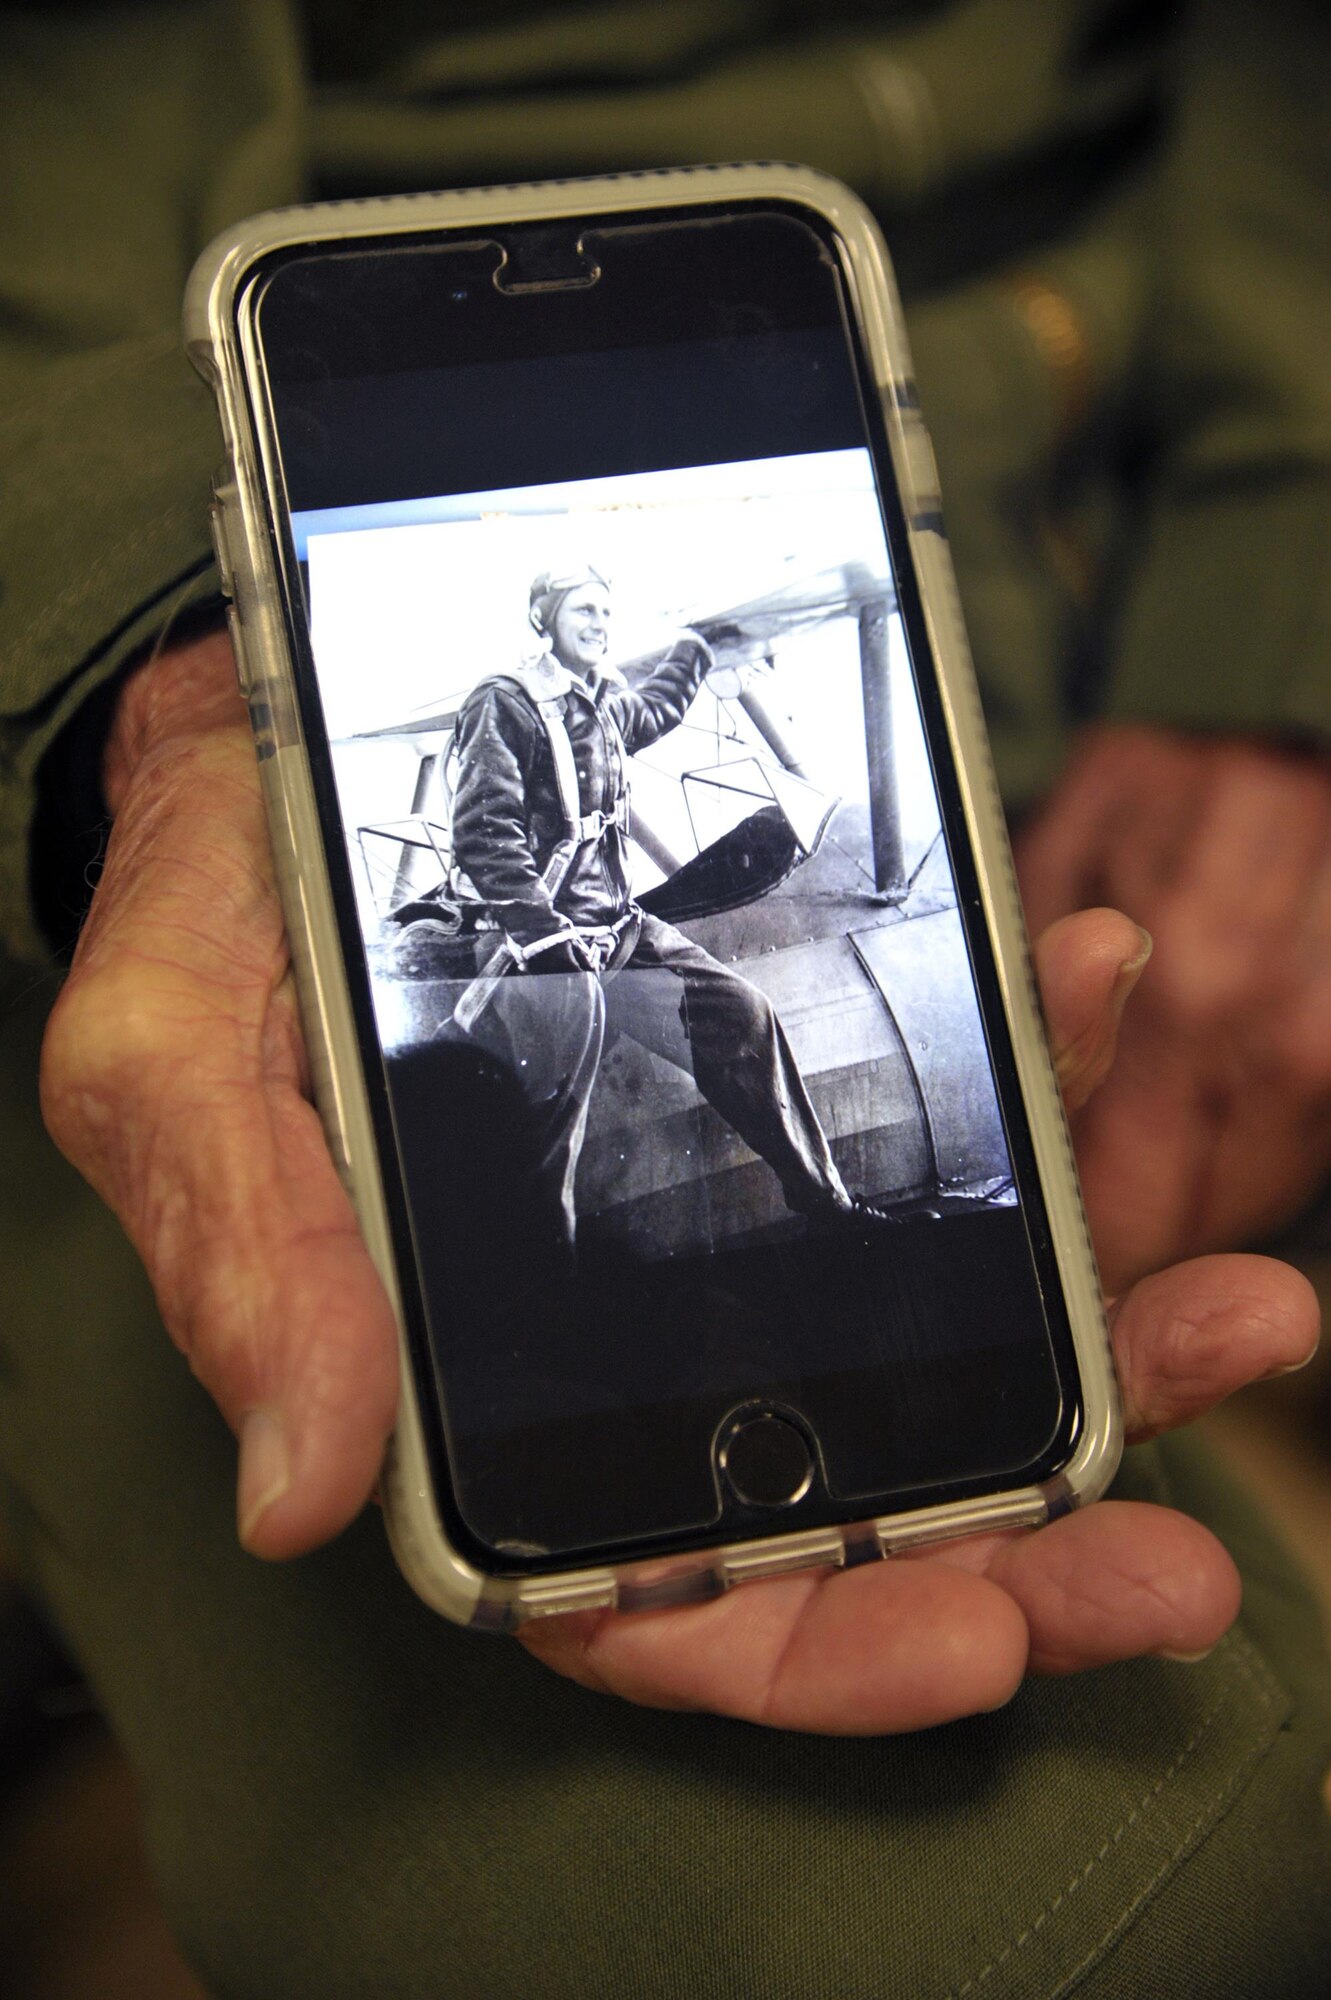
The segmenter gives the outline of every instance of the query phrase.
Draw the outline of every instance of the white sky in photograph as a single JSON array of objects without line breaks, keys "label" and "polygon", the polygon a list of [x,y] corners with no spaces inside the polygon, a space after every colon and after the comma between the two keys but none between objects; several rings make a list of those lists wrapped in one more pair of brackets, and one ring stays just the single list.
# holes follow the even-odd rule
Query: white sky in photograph
[{"label": "white sky in photograph", "polygon": [[[593,564],[612,585],[611,664],[668,645],[679,626],[851,562],[886,580],[890,572],[869,453],[859,449],[329,512],[297,518],[309,566],[312,636],[349,838],[355,851],[357,827],[406,817],[421,755],[446,739],[430,735],[365,742],[362,733],[455,707],[471,685],[540,651],[526,618],[533,575]],[[818,783],[847,800],[867,797],[856,619],[846,615],[778,642],[767,694],[774,713],[791,724],[801,760]],[[889,657],[903,834],[913,859],[934,838],[939,817],[899,617],[889,619]],[[700,732],[718,712],[705,690],[684,726],[646,756],[663,768],[711,761]],[[661,794],[658,809],[675,816],[683,802]]]},{"label": "white sky in photograph", "polygon": [[[507,670],[536,647],[527,619],[529,585],[536,572],[590,563],[608,577],[615,593],[611,661],[667,644],[678,625],[830,566],[855,560],[886,577],[888,566],[868,452],[848,451],[634,475],[548,487],[298,517],[308,557],[313,637],[330,736],[338,738],[400,721],[459,696],[480,678]],[[431,508],[445,518],[418,518]]]}]

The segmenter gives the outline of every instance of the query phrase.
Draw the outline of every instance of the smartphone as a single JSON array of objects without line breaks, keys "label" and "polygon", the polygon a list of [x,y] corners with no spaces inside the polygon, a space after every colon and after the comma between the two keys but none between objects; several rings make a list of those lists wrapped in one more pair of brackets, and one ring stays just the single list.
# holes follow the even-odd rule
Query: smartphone
[{"label": "smartphone", "polygon": [[1099,1495],[1116,1468],[1121,1432],[1098,1284],[1030,975],[1013,878],[887,255],[871,216],[842,185],[794,166],[734,166],[326,205],[257,217],[204,254],[185,301],[188,352],[216,392],[227,453],[212,504],[217,561],[255,734],[321,1115],[400,1325],[403,1395],[383,1488],[394,1551],[418,1592],[459,1622],[498,1630],[570,1608],[672,1604],[791,1568],[858,1563],[945,1536],[1042,1521]]}]

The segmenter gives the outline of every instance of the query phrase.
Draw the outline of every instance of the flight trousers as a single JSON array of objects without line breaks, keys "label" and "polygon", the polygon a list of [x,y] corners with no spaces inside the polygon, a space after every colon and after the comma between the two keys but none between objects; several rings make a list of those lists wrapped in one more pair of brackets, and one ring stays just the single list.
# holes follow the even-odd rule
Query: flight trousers
[{"label": "flight trousers", "polygon": [[[851,1202],[780,1019],[767,996],[673,926],[646,912],[637,912],[605,972],[527,972],[502,978],[465,1036],[520,1082],[532,1120],[529,1173],[534,1208],[554,1220],[565,1243],[576,1238],[576,1174],[602,1054],[623,1034],[692,1077],[699,1091],[750,1149],[773,1168],[791,1210],[811,1216],[849,1209]],[[456,1045],[462,1031],[450,1023],[444,1032]]]}]

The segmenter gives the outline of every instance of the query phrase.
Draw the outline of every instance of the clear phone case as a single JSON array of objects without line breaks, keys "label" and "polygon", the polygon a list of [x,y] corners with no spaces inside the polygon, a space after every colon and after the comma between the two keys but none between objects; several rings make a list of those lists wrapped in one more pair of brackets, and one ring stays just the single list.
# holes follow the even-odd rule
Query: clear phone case
[{"label": "clear phone case", "polygon": [[401,1303],[370,1109],[299,711],[268,514],[275,469],[248,413],[258,365],[237,331],[237,301],[255,260],[280,248],[333,241],[681,206],[781,201],[811,211],[831,226],[881,402],[1002,992],[1081,1378],[1084,1421],[1070,1459],[1057,1476],[1038,1486],[806,1532],[779,1534],[643,1563],[523,1577],[486,1575],[449,1543],[436,1502],[411,1354],[402,1331],[402,1398],[382,1486],[390,1538],[405,1575],[426,1602],[460,1624],[506,1631],[533,1617],[596,1607],[644,1608],[708,1597],[747,1579],[814,1567],[837,1567],[973,1532],[1039,1525],[1102,1494],[1119,1463],[1121,1426],[1103,1308],[1061,1105],[1042,1030],[1006,834],[944,533],[933,453],[921,416],[887,253],[873,219],[853,193],[825,176],[796,166],[761,164],[711,167],[299,207],[254,217],[213,242],[194,268],[183,307],[187,352],[216,395],[227,457],[213,499],[214,536],[243,692],[249,703],[318,1104],[332,1152],[402,1327]]}]

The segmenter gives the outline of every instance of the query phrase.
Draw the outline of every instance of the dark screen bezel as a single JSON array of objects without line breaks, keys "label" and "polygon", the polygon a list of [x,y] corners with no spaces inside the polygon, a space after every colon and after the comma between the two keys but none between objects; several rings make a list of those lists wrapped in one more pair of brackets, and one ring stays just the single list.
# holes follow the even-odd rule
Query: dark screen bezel
[{"label": "dark screen bezel", "polygon": [[[1012,1471],[893,1489],[843,1507],[828,1506],[803,1526],[840,1524],[898,1510],[908,1494],[931,1507],[1045,1482],[1067,1465],[1081,1431],[1083,1414],[1079,1371],[961,796],[953,773],[951,747],[910,542],[873,375],[848,304],[844,254],[833,224],[818,212],[788,200],[761,198],[720,204],[693,203],[579,218],[579,228],[647,229],[765,214],[785,216],[816,232],[831,256],[844,333],[857,383],[864,434],[874,464],[885,531],[956,883],[958,909],[972,966],[1034,1273],[1045,1308],[1044,1329],[1062,1401],[1060,1420],[1044,1451]],[[348,859],[340,833],[323,843],[378,1151],[382,1187],[400,1280],[404,1316],[439,1511],[450,1539],[466,1559],[494,1575],[534,1575],[611,1561],[620,1563],[734,1540],[737,1526],[729,1516],[710,1530],[690,1527],[637,1542],[580,1546],[547,1556],[510,1557],[474,1537],[457,1505],[398,1152]],[[265,481],[264,501],[276,546],[309,771],[322,826],[342,827],[304,609],[304,596],[285,497],[276,425],[266,380],[249,384],[251,420],[271,450],[274,492]],[[259,302],[265,282],[278,268],[296,259],[345,257],[475,241],[478,230],[456,227],[289,246],[258,259],[236,296],[236,323],[250,313],[260,356]],[[589,1440],[604,1423],[633,1424],[634,1411],[585,1418]],[[747,1531],[767,1535],[798,1525],[790,1519],[770,1515]],[[517,237],[523,226],[478,232],[485,237]],[[521,1451],[524,1434],[514,1431],[510,1441]]]}]

